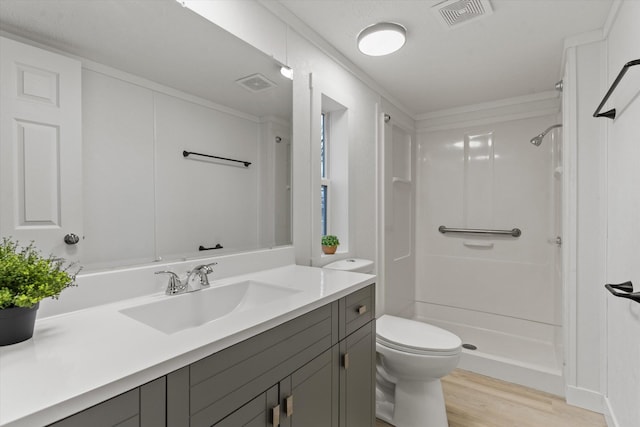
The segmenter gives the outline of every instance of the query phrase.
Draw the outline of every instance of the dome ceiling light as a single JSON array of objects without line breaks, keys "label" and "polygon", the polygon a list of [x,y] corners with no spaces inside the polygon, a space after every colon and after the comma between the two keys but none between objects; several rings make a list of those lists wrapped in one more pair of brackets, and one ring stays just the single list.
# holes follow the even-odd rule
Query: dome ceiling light
[{"label": "dome ceiling light", "polygon": [[357,39],[358,44],[358,48],[363,54],[371,56],[381,56],[390,54],[400,49],[405,44],[406,38],[406,29],[401,25],[395,23],[381,22],[367,27],[360,32]]}]

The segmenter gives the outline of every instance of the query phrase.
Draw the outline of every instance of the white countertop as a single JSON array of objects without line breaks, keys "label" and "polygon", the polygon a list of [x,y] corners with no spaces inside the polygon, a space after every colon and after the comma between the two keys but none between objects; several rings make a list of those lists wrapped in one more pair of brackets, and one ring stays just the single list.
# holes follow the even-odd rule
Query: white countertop
[{"label": "white countertop", "polygon": [[372,275],[291,265],[210,282],[212,287],[248,280],[252,280],[300,290],[278,301],[245,312],[231,314],[200,326],[168,335],[122,314],[118,310],[172,296],[152,295],[99,306],[42,319],[36,322],[34,337],[28,341],[0,348],[0,427],[44,426],[160,377],[209,355],[294,318],[373,283],[376,277]]}]

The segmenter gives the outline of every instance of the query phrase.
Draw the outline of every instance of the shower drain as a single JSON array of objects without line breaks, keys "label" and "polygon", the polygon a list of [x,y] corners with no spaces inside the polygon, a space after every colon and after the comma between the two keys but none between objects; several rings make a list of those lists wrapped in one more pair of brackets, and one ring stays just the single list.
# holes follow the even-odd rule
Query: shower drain
[{"label": "shower drain", "polygon": [[477,350],[477,346],[476,346],[472,344],[465,343],[461,345],[463,346],[462,347],[466,349],[473,350]]}]

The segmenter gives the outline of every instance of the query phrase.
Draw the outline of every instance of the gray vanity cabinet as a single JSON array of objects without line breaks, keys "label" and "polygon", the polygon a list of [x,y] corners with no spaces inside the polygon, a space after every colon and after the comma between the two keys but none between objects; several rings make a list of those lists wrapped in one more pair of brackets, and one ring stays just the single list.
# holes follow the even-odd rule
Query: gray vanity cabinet
[{"label": "gray vanity cabinet", "polygon": [[273,412],[279,412],[278,401],[278,386],[274,386],[250,401],[234,412],[230,415],[214,425],[216,427],[264,427],[273,425],[272,420],[274,416],[277,417],[280,415]]},{"label": "gray vanity cabinet", "polygon": [[164,407],[164,403],[166,399],[166,378],[162,377],[149,383],[108,400],[67,418],[50,425],[49,427],[151,427],[166,426],[166,421]]},{"label": "gray vanity cabinet", "polygon": [[375,291],[372,285],[209,356],[158,379],[56,423],[53,427],[194,427],[275,427],[371,427],[375,425],[375,319],[374,315]]}]

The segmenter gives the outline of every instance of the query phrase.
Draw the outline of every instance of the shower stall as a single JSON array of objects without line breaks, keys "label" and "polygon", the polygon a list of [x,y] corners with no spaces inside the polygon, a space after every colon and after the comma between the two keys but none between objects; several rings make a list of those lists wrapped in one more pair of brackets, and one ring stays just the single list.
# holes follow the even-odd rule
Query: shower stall
[{"label": "shower stall", "polygon": [[459,367],[560,395],[564,395],[562,335],[561,207],[562,161],[561,125],[556,125],[558,116],[548,115],[461,128],[449,126],[444,129],[418,132],[417,139],[415,171],[415,301],[412,316],[456,333],[466,345]]}]

